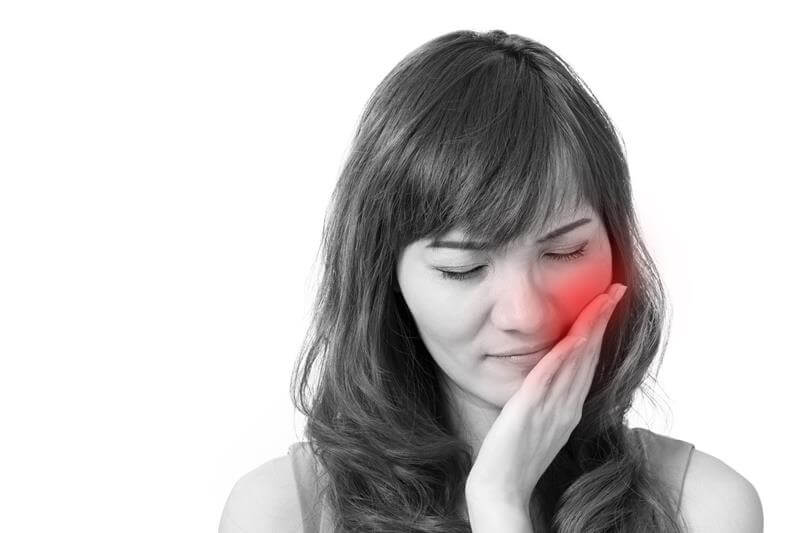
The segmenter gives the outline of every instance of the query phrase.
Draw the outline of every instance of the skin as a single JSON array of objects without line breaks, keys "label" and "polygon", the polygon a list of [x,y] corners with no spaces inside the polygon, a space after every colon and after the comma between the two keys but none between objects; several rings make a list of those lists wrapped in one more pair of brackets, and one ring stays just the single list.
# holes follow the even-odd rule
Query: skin
[{"label": "skin", "polygon": [[[561,214],[548,224],[547,231],[584,217],[591,220],[552,241],[536,243],[540,235],[528,234],[500,253],[426,248],[430,240],[414,242],[404,250],[398,262],[398,284],[425,344],[436,362],[450,402],[451,413],[463,438],[472,444],[476,457],[466,485],[470,520],[479,531],[482,517],[487,519],[485,528],[496,527],[497,508],[502,505],[506,516],[517,518],[512,530],[525,530],[527,501],[536,483],[578,423],[594,371],[606,324],[621,294],[609,289],[624,288],[619,284],[610,287],[612,268],[610,243],[601,220],[590,206],[583,205],[575,212]],[[526,365],[486,356],[490,354],[524,347],[546,345]],[[483,264],[483,268],[464,280],[444,279],[438,270],[467,271]],[[569,254],[583,248],[583,255],[560,261],[554,254]],[[456,229],[444,237],[448,240],[463,240],[463,233]]]}]

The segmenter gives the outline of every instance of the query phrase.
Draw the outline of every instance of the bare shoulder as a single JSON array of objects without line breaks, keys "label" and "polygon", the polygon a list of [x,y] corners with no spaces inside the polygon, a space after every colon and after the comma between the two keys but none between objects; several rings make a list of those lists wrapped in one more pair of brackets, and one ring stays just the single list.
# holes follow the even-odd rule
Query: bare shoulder
[{"label": "bare shoulder", "polygon": [[224,507],[219,527],[219,533],[262,533],[278,531],[302,531],[302,516],[290,455],[272,459],[242,476],[234,485]]},{"label": "bare shoulder", "polygon": [[691,532],[763,533],[763,511],[760,498],[754,486],[744,477],[731,467],[719,459],[703,451],[695,449],[688,464],[681,505],[681,511]]}]

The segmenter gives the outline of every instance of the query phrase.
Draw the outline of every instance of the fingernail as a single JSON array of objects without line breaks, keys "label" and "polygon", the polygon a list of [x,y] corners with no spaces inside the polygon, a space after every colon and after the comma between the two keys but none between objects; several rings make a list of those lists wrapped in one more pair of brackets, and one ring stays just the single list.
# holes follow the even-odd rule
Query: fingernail
[{"label": "fingernail", "polygon": [[627,290],[627,286],[623,285],[619,285],[614,289],[613,294],[613,300],[614,302],[618,302],[622,297],[626,291]]}]

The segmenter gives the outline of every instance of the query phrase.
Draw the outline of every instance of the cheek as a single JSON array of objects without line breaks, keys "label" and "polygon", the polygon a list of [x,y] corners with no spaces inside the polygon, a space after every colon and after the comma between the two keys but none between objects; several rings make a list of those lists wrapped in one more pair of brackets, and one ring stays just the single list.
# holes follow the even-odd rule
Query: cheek
[{"label": "cheek", "polygon": [[595,297],[605,291],[611,283],[612,273],[610,255],[595,259],[589,259],[581,263],[580,267],[572,270],[566,275],[554,281],[551,290],[558,302],[559,311],[563,316],[563,322],[570,325],[587,304],[591,302]]},{"label": "cheek", "polygon": [[455,342],[467,335],[474,328],[475,314],[472,307],[463,301],[463,296],[459,296],[457,292],[448,292],[436,287],[431,287],[412,296],[411,301],[407,301],[415,321],[421,332],[442,342]]}]

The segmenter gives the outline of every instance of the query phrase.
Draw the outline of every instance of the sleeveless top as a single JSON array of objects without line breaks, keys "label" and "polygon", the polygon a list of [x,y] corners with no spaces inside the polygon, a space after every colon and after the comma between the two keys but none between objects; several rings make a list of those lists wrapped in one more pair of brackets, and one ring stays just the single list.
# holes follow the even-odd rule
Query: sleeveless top
[{"label": "sleeveless top", "polygon": [[[308,442],[296,442],[289,447],[288,454],[291,458],[303,521],[303,533],[334,533],[332,512],[322,501],[318,493],[320,485],[319,480],[322,473],[312,453]],[[658,434],[644,428],[631,428],[643,446],[648,465],[652,465],[657,471],[658,477],[666,481],[669,493],[673,497],[675,513],[679,510],[687,470],[695,446],[688,442]]]}]

